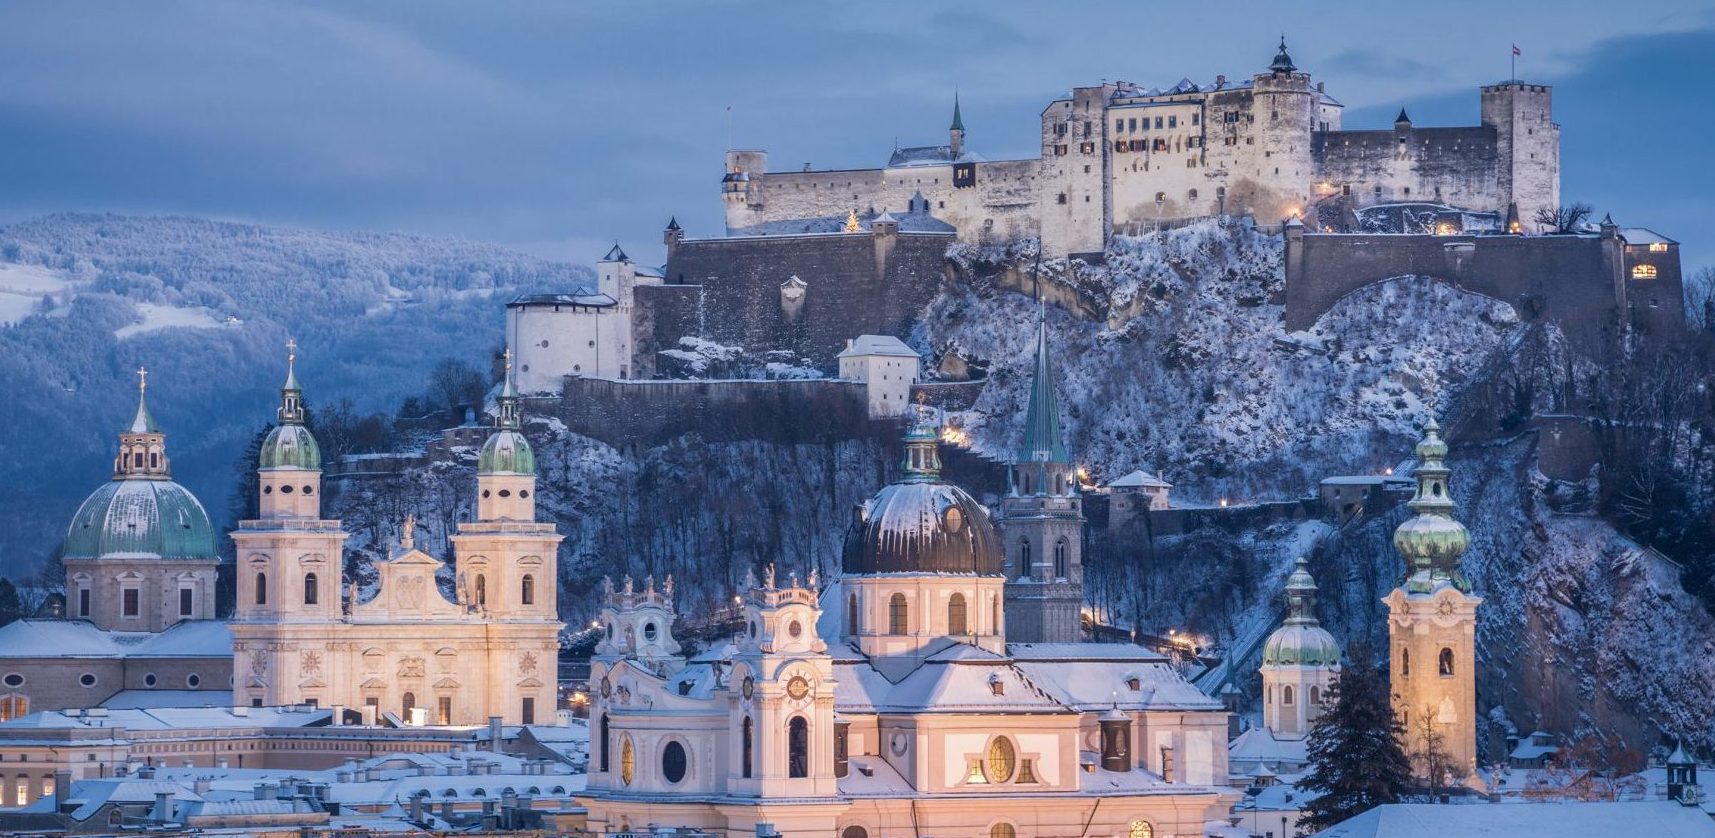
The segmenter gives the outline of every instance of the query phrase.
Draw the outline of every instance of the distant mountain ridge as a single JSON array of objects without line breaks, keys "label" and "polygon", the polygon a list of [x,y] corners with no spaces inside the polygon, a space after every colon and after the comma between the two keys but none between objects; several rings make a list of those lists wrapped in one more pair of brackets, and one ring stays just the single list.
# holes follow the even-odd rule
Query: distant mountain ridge
[{"label": "distant mountain ridge", "polygon": [[27,575],[53,552],[79,501],[109,476],[114,433],[135,407],[137,367],[150,368],[150,407],[167,431],[175,478],[197,493],[218,525],[224,528],[234,463],[256,430],[271,419],[288,334],[301,345],[299,371],[312,406],[350,397],[358,411],[392,410],[404,397],[424,392],[426,375],[438,360],[451,356],[482,368],[504,339],[504,303],[517,293],[567,290],[594,282],[590,270],[464,239],[391,233],[318,231],[182,217],[58,214],[0,227],[0,393],[0,512],[12,525],[0,531],[0,576]]}]

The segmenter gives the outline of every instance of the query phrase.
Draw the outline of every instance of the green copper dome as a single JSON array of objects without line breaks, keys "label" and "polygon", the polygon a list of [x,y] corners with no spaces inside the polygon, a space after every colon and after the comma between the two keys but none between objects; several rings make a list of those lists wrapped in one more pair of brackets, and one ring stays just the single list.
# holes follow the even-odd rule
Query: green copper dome
[{"label": "green copper dome", "polygon": [[479,454],[477,470],[479,474],[510,474],[535,475],[536,467],[533,451],[523,434],[511,429],[502,429],[492,434],[486,441]]},{"label": "green copper dome", "polygon": [[1448,445],[1439,435],[1440,428],[1432,415],[1425,425],[1423,438],[1415,448],[1420,462],[1413,473],[1418,489],[1408,506],[1414,515],[1396,528],[1392,543],[1407,561],[1408,589],[1423,593],[1442,581],[1450,582],[1462,590],[1469,590],[1469,585],[1459,573],[1459,560],[1469,546],[1469,532],[1453,515],[1455,507],[1449,488],[1450,470],[1443,461],[1448,452]]},{"label": "green copper dome", "polygon": [[101,486],[86,499],[75,515],[66,537],[62,554],[64,558],[95,558],[114,555],[151,556],[172,559],[216,559],[214,531],[202,505],[187,489],[169,480],[147,479],[117,479]]},{"label": "green copper dome", "polygon": [[1263,664],[1304,665],[1309,666],[1338,664],[1341,656],[1339,645],[1329,632],[1315,625],[1286,625],[1276,630],[1266,641],[1263,656]]},{"label": "green copper dome", "polygon": [[308,470],[320,470],[321,464],[319,446],[311,433],[303,425],[283,424],[272,429],[263,443],[259,453],[259,468],[296,468]]}]

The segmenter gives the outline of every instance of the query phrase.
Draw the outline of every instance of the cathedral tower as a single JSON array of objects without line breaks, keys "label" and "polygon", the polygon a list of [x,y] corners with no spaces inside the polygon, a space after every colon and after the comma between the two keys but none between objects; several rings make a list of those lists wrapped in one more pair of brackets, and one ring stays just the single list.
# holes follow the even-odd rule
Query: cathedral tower
[{"label": "cathedral tower", "polygon": [[1459,572],[1459,561],[1470,541],[1466,529],[1451,516],[1455,507],[1448,489],[1447,445],[1439,436],[1439,426],[1431,416],[1416,450],[1420,462],[1414,473],[1418,491],[1408,505],[1415,515],[1397,528],[1392,542],[1408,563],[1406,579],[1383,600],[1388,607],[1392,691],[1395,711],[1405,726],[1405,748],[1421,775],[1440,774],[1436,783],[1468,777],[1476,770],[1476,724],[1474,636],[1480,598],[1470,593],[1470,584]]},{"label": "cathedral tower", "polygon": [[1270,635],[1265,644],[1261,671],[1264,693],[1264,724],[1279,738],[1303,738],[1322,711],[1322,701],[1340,666],[1340,649],[1331,634],[1321,627],[1314,613],[1317,587],[1307,568],[1305,558],[1300,556],[1286,586],[1288,616],[1283,626]]},{"label": "cathedral tower", "polygon": [[1022,441],[1009,473],[1009,493],[1001,500],[1000,526],[1006,558],[1006,611],[1009,643],[1076,643],[1081,637],[1080,613],[1083,600],[1081,557],[1084,519],[1074,466],[1063,441],[1044,316],[1039,317],[1034,373]]},{"label": "cathedral tower", "polygon": [[119,444],[111,479],[92,493],[78,509],[67,532],[61,553],[66,572],[67,613],[71,618],[88,620],[103,630],[160,631],[181,620],[214,618],[217,558],[212,528],[206,512],[194,495],[171,479],[165,435],[146,406],[147,370],[138,369],[139,400],[133,420],[119,434]]},{"label": "cathedral tower", "polygon": [[835,681],[832,659],[816,628],[821,613],[817,603],[816,576],[813,571],[804,586],[793,573],[785,586],[776,586],[774,567],[769,566],[760,585],[753,577],[747,580],[744,607],[745,628],[734,663],[733,678],[740,688],[729,694],[729,741],[738,744],[730,755],[729,780],[732,794],[749,797],[826,797],[834,795],[838,760],[834,706]]}]

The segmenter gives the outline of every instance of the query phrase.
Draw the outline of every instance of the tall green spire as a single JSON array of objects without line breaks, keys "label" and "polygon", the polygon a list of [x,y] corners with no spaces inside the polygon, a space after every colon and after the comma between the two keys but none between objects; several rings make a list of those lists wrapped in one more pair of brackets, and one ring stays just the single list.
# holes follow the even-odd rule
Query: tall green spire
[{"label": "tall green spire", "polygon": [[965,132],[965,126],[963,125],[961,112],[958,93],[955,91],[955,107],[950,130]]},{"label": "tall green spire", "polygon": [[1052,367],[1049,356],[1045,314],[1044,310],[1039,313],[1037,345],[1032,386],[1027,408],[1025,428],[1017,456],[1018,463],[1070,464],[1070,458],[1065,446],[1060,425]]}]

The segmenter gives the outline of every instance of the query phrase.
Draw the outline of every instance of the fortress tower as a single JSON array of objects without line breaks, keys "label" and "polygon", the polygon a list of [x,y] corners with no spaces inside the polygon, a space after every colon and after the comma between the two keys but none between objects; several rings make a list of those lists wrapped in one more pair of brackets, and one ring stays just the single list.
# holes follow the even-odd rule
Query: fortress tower
[{"label": "fortress tower", "polygon": [[1481,124],[1496,131],[1497,189],[1504,201],[1502,211],[1516,206],[1517,215],[1527,231],[1534,229],[1533,219],[1539,211],[1559,207],[1560,149],[1559,125],[1552,120],[1552,87],[1509,80],[1505,83],[1484,86],[1481,90]]},{"label": "fortress tower", "polygon": [[1081,553],[1084,521],[1074,467],[1063,440],[1048,348],[1045,319],[1039,319],[1035,369],[1023,438],[1009,473],[1009,490],[1001,502],[999,526],[1006,555],[1006,614],[1008,626],[1007,641],[1014,643],[1072,643],[1081,640],[1080,612],[1083,601]]},{"label": "fortress tower", "polygon": [[1466,529],[1452,517],[1454,505],[1448,489],[1447,444],[1438,436],[1439,426],[1431,416],[1416,450],[1420,462],[1414,473],[1418,490],[1408,506],[1416,514],[1397,528],[1392,541],[1408,564],[1406,580],[1383,600],[1388,607],[1392,689],[1395,712],[1405,725],[1405,748],[1421,777],[1435,774],[1434,783],[1455,782],[1476,772],[1476,724],[1474,634],[1480,598],[1470,593],[1470,584],[1459,572],[1459,561],[1470,541]]},{"label": "fortress tower", "polygon": [[[1311,131],[1316,122],[1318,96],[1307,73],[1299,71],[1289,53],[1283,36],[1269,71],[1253,76],[1254,102],[1252,109],[1256,146],[1248,156],[1255,173],[1256,190],[1248,196],[1234,195],[1260,220],[1274,220],[1302,216],[1307,209],[1315,166],[1311,151]],[[1245,177],[1241,164],[1238,176]]]}]

